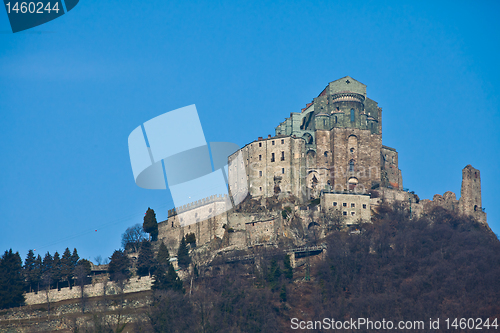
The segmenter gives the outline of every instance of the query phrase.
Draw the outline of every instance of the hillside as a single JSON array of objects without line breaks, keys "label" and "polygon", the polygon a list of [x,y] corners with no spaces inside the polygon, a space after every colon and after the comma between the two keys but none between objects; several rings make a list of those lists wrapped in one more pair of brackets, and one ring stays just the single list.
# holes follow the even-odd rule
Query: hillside
[{"label": "hillside", "polygon": [[[410,220],[406,211],[397,207],[382,206],[371,224],[359,225],[359,232],[334,230],[319,242],[327,244],[326,254],[304,257],[292,273],[287,258],[281,249],[264,248],[252,253],[252,260],[229,263],[223,260],[198,270],[184,280],[184,293],[167,290],[155,290],[152,300],[147,299],[148,309],[141,308],[124,332],[290,332],[293,318],[304,321],[303,327],[307,327],[307,321],[322,321],[324,317],[342,321],[360,318],[368,318],[373,321],[423,321],[426,329],[421,332],[429,331],[429,318],[441,320],[439,332],[446,332],[445,322],[446,318],[478,318],[489,323],[498,323],[500,317],[500,242],[487,226],[472,219],[438,208],[428,215]],[[66,325],[66,331],[91,332],[111,332],[117,328],[112,325],[106,330],[93,327],[92,321],[86,321],[88,328],[82,322],[77,330]],[[5,325],[6,311],[1,318],[0,331],[9,332]],[[99,315],[97,307],[87,311],[86,316]]]}]

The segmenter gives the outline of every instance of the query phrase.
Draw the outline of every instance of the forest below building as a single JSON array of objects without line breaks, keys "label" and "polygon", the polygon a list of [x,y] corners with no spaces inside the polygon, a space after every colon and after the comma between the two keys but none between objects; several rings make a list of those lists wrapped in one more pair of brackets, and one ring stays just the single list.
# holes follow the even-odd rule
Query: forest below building
[{"label": "forest below building", "polygon": [[[497,236],[485,225],[463,216],[438,208],[428,215],[411,219],[407,211],[398,207],[381,206],[372,223],[358,225],[359,234],[345,230],[333,230],[321,241],[328,247],[324,254],[307,258],[307,263],[292,270],[291,258],[280,249],[264,248],[253,253],[254,260],[237,262],[217,261],[208,266],[199,267],[190,263],[188,242],[183,238],[178,256],[186,275],[182,281],[168,259],[170,255],[162,242],[157,253],[152,252],[151,241],[143,239],[137,249],[140,257],[134,270],[136,275],[154,275],[153,293],[148,295],[148,307],[140,313],[139,319],[118,325],[112,321],[98,321],[104,314],[97,309],[88,308],[94,319],[73,327],[73,332],[120,332],[126,328],[133,332],[291,332],[291,318],[312,322],[330,317],[340,321],[352,318],[368,318],[372,320],[411,321],[423,321],[427,323],[429,319],[480,318],[484,321],[500,324],[500,243]],[[26,268],[22,268],[19,255],[7,250],[0,261],[0,295],[5,309],[6,267],[17,267],[16,276],[24,291],[34,287]],[[116,251],[111,258],[112,267],[111,280],[125,280],[131,275],[131,265],[123,251]],[[74,269],[81,264],[73,258]],[[440,332],[448,331],[441,326]],[[320,332],[318,328],[309,331]]]}]

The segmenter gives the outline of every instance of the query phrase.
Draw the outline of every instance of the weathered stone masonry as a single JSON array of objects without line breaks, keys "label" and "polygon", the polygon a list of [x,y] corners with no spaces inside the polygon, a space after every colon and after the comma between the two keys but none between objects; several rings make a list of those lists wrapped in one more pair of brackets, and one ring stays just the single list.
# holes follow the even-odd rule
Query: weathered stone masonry
[{"label": "weathered stone masonry", "polygon": [[[170,211],[168,220],[159,224],[160,236],[173,254],[183,234],[195,232],[198,245],[208,244],[213,240],[225,240],[225,245],[242,248],[265,242],[273,243],[281,237],[293,234],[291,220],[282,218],[280,212],[269,210],[264,203],[264,199],[294,197],[302,206],[312,199],[320,199],[320,205],[304,211],[297,204],[293,209],[295,215],[300,217],[305,230],[310,227],[313,218],[334,214],[342,215],[344,223],[353,224],[360,220],[369,221],[374,210],[383,201],[390,202],[399,201],[411,209],[413,217],[423,214],[438,206],[459,213],[470,215],[486,224],[486,215],[481,204],[480,171],[469,165],[463,169],[461,195],[457,201],[455,194],[450,192],[434,196],[433,200],[419,200],[417,195],[404,189],[397,150],[382,144],[382,109],[366,95],[366,85],[348,76],[327,84],[325,89],[299,112],[294,112],[275,128],[275,136],[261,137],[245,146],[230,156],[228,174],[230,195],[242,198],[248,193],[251,198],[259,199],[264,210],[260,213],[235,213],[233,209],[218,215],[217,211],[230,204],[227,198],[212,198],[189,207],[183,207]],[[191,226],[183,222],[186,218],[197,223]]]}]

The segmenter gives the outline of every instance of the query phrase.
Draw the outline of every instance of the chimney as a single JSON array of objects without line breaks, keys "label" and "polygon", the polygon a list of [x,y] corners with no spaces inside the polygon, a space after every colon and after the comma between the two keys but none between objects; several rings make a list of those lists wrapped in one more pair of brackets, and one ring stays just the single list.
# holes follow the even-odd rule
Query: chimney
[{"label": "chimney", "polygon": [[271,137],[270,133],[268,136],[268,139],[272,138]]},{"label": "chimney", "polygon": [[258,137],[258,141],[264,140],[263,139],[263,137]]}]

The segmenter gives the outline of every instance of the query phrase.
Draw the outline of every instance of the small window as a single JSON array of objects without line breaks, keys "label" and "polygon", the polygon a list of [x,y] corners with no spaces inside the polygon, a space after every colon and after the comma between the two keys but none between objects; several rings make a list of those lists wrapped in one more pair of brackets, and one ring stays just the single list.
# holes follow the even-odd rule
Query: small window
[{"label": "small window", "polygon": [[354,160],[351,160],[349,163],[349,170],[350,172],[354,172]]},{"label": "small window", "polygon": [[337,202],[333,202],[333,206],[337,206]]},{"label": "small window", "polygon": [[343,207],[347,207],[347,203],[343,203]]},{"label": "small window", "polygon": [[262,187],[259,187],[260,191],[262,191]]},{"label": "small window", "polygon": [[272,144],[273,145],[275,145],[275,141],[273,139]]},{"label": "small window", "polygon": [[354,216],[355,214],[354,210],[353,212],[352,210],[351,215]]},{"label": "small window", "polygon": [[337,123],[337,116],[334,117],[334,122]]},{"label": "small window", "polygon": [[351,203],[351,208],[355,208],[355,203]]},{"label": "small window", "polygon": [[285,168],[282,168],[282,174],[286,173],[285,172]]},{"label": "small window", "polygon": [[350,152],[353,153],[354,153],[354,148],[350,148]]},{"label": "small window", "polygon": [[259,176],[262,177],[262,171],[259,171]]},{"label": "small window", "polygon": [[345,212],[344,210],[343,215],[346,216],[347,214],[346,210]]},{"label": "small window", "polygon": [[259,161],[262,160],[262,155],[259,155]]},{"label": "small window", "polygon": [[284,144],[284,139],[282,139],[281,142],[281,144]]},{"label": "small window", "polygon": [[328,153],[326,150],[324,153],[325,158],[326,157],[328,157]]},{"label": "small window", "polygon": [[262,147],[262,143],[260,141],[259,143],[259,147]]},{"label": "small window", "polygon": [[284,161],[285,159],[284,151],[282,151],[281,154],[281,161]]},{"label": "small window", "polygon": [[367,207],[367,205],[365,204],[363,204],[363,209],[366,209]]},{"label": "small window", "polygon": [[271,162],[274,162],[275,160],[275,155],[273,152],[271,155]]},{"label": "small window", "polygon": [[353,122],[355,121],[355,113],[354,109],[351,109],[350,112],[350,121]]}]

